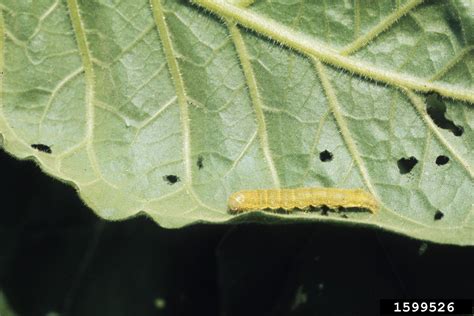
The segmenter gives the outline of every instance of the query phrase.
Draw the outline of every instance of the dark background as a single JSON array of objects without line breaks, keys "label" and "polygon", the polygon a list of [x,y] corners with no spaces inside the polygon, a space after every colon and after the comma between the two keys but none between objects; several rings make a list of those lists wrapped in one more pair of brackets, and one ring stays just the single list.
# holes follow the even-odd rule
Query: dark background
[{"label": "dark background", "polygon": [[[139,217],[121,222],[108,222],[101,220],[81,202],[73,188],[47,176],[31,161],[19,161],[0,151],[0,288],[11,306],[19,315],[45,315],[54,311],[62,315],[114,315],[207,315],[377,315],[379,298],[474,298],[474,247],[462,247],[431,244],[386,232],[354,227],[327,224],[219,225],[196,225],[177,230],[163,229],[147,217]],[[160,298],[166,303],[159,308],[155,301]]]}]

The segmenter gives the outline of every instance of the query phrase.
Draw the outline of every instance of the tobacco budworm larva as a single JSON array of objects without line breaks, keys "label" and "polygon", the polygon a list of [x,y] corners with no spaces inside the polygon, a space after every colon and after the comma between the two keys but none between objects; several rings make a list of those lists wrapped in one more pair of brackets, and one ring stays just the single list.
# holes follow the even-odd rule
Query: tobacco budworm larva
[{"label": "tobacco budworm larva", "polygon": [[294,189],[277,189],[247,190],[239,191],[232,194],[229,198],[228,205],[231,212],[243,212],[251,210],[268,209],[283,209],[289,211],[296,208],[303,209],[313,206],[315,207],[324,205],[330,208],[344,207],[345,208],[364,208],[369,210],[373,213],[377,212],[379,208],[379,204],[373,195],[361,189],[320,188],[298,188]]}]

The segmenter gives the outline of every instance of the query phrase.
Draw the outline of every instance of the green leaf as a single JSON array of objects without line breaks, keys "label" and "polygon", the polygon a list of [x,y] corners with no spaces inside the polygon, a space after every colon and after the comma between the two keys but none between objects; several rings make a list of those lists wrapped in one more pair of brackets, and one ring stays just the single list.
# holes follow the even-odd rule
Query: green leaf
[{"label": "green leaf", "polygon": [[[105,219],[123,219],[143,211],[164,227],[178,227],[198,221],[221,222],[233,219],[237,221],[323,221],[369,225],[440,243],[474,244],[473,176],[474,68],[474,9],[470,0],[432,1],[379,1],[371,6],[360,1],[240,1],[206,0],[185,1],[43,0],[34,1],[0,0],[1,17],[0,65],[2,72],[0,127],[5,150],[20,158],[33,158],[49,174],[74,186],[88,206]],[[338,213],[296,212],[289,214],[262,213],[238,216],[227,213],[227,197],[236,190],[275,187],[324,187],[363,188],[372,193],[383,205],[379,213],[346,212],[347,218]]]}]

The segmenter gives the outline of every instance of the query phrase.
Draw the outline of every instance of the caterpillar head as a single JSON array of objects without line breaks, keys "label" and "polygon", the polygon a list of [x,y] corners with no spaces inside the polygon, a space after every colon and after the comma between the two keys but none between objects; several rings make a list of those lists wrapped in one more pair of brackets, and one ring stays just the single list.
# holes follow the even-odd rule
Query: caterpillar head
[{"label": "caterpillar head", "polygon": [[245,194],[244,194],[241,192],[235,192],[229,197],[228,204],[229,209],[231,212],[235,212],[242,211],[245,203]]}]

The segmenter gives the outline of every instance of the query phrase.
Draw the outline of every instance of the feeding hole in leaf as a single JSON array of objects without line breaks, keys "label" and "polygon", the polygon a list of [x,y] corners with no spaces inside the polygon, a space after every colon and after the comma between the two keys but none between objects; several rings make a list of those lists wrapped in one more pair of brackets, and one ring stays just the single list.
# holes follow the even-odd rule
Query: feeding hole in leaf
[{"label": "feeding hole in leaf", "polygon": [[444,217],[444,213],[439,210],[437,210],[434,216],[434,219],[435,221],[440,220]]},{"label": "feeding hole in leaf", "polygon": [[325,151],[320,152],[320,154],[319,156],[321,161],[324,162],[331,161],[333,158],[333,154],[327,150],[323,150]]},{"label": "feeding hole in leaf", "polygon": [[435,124],[442,129],[446,129],[452,132],[456,136],[461,136],[464,132],[463,127],[457,125],[452,121],[446,118],[446,106],[438,96],[434,94],[432,94],[427,97],[427,112]]},{"label": "feeding hole in leaf", "polygon": [[439,166],[447,164],[449,161],[449,157],[442,155],[441,155],[436,158],[436,164]]},{"label": "feeding hole in leaf", "polygon": [[197,159],[197,164],[196,162],[198,169],[202,169],[204,167],[203,163],[204,159],[200,154]]},{"label": "feeding hole in leaf", "polygon": [[168,184],[172,185],[178,182],[179,180],[180,182],[180,178],[178,176],[174,175],[167,175],[163,177],[164,180],[168,182]]},{"label": "feeding hole in leaf", "polygon": [[39,151],[50,154],[52,153],[51,147],[47,145],[43,144],[31,144],[31,147]]},{"label": "feeding hole in leaf", "polygon": [[399,169],[400,174],[406,174],[410,172],[418,162],[418,160],[414,157],[412,156],[408,158],[401,158],[397,161],[397,165]]}]

